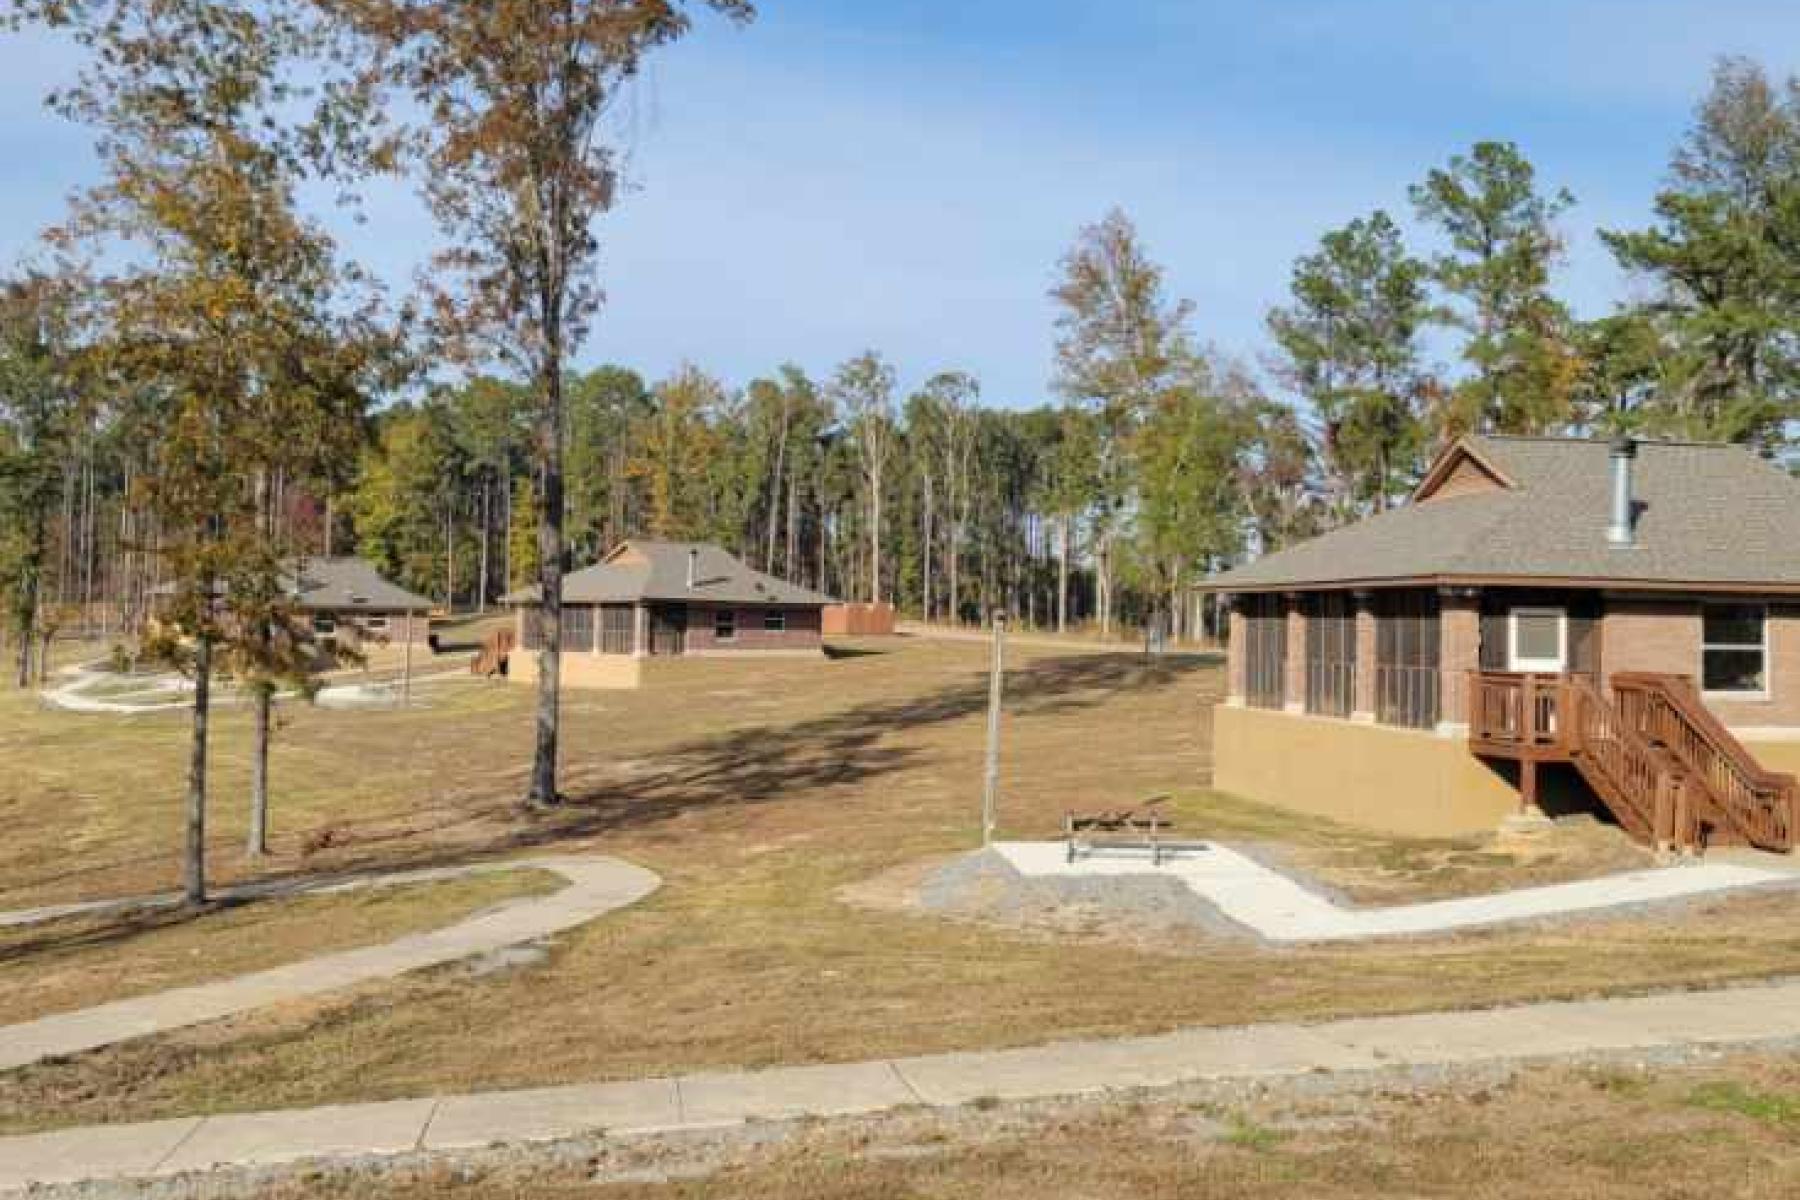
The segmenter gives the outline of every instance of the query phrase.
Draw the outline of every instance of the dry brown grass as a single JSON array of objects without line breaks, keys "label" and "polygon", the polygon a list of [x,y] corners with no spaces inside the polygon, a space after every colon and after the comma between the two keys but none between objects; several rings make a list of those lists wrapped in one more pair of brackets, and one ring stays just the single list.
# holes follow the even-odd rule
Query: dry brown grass
[{"label": "dry brown grass", "polygon": [[412,1171],[374,1186],[366,1176],[330,1175],[262,1187],[266,1200],[329,1200],[377,1193],[392,1200],[474,1197],[496,1200],[730,1200],[752,1196],[768,1200],[1039,1200],[1068,1197],[1144,1200],[1220,1197],[1248,1200],[1389,1200],[1395,1196],[1479,1200],[1771,1200],[1800,1193],[1800,1061],[1782,1056],[1683,1070],[1543,1069],[1505,1081],[1293,1099],[1287,1092],[1224,1104],[1171,1095],[889,1117],[792,1127],[779,1137],[714,1144],[672,1141],[603,1145],[591,1157],[526,1157],[505,1162]]},{"label": "dry brown grass", "polygon": [[516,869],[451,880],[297,897],[259,899],[200,908],[143,908],[120,913],[68,918],[31,926],[0,929],[0,1024],[230,977],[341,950],[382,943],[408,933],[439,928],[505,900],[551,892],[565,885],[557,876],[541,871]]},{"label": "dry brown grass", "polygon": [[[303,1009],[278,1010],[16,1072],[0,1092],[0,1123],[12,1128],[652,1074],[701,1068],[823,1061],[1161,1030],[1187,1025],[1429,1009],[1763,977],[1800,969],[1800,934],[1788,895],[1741,896],[1640,917],[1367,945],[1277,951],[1230,939],[1177,956],[1092,941],[1060,941],[842,904],[841,888],[975,842],[985,687],[981,646],[903,639],[827,663],[686,663],[666,685],[635,693],[571,693],[565,713],[567,811],[537,819],[518,812],[530,739],[528,690],[502,684],[444,690],[431,708],[405,712],[295,712],[277,750],[279,871],[419,865],[549,846],[601,848],[660,871],[667,886],[644,903],[566,935],[546,966],[476,981],[450,970],[405,977]],[[1462,852],[1364,836],[1206,794],[1209,709],[1220,687],[1216,662],[1019,649],[1011,681],[1002,814],[1007,836],[1049,836],[1067,807],[1112,806],[1152,791],[1179,789],[1186,829],[1258,836],[1381,873],[1386,894],[1402,894],[1407,855],[1419,855],[1422,895],[1442,889],[1437,856]],[[0,704],[0,746],[20,767],[0,808],[18,837],[0,849],[12,904],[166,886],[174,877],[182,722],[158,717],[116,721],[45,713],[11,699]],[[220,796],[241,795],[242,717],[221,722]],[[321,827],[339,831],[333,848],[305,861],[294,848]],[[236,803],[221,806],[221,845],[236,845]],[[1459,886],[1479,886],[1484,872],[1463,859]],[[239,875],[247,868],[227,849],[218,866]]]}]

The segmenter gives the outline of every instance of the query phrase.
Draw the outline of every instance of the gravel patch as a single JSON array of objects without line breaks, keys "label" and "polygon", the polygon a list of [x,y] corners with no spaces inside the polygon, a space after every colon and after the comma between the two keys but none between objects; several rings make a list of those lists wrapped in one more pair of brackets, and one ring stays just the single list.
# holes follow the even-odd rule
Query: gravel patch
[{"label": "gravel patch", "polygon": [[1253,937],[1249,930],[1229,919],[1179,879],[1148,874],[1101,877],[1025,876],[996,851],[983,850],[954,858],[926,874],[917,891],[920,909],[944,916],[1066,933],[1092,933],[1165,943],[1171,935]]}]

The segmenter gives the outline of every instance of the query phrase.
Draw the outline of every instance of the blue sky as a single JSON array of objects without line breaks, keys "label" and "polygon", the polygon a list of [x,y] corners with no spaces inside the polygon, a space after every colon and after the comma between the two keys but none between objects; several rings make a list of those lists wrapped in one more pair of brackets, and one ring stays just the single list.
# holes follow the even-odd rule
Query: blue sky
[{"label": "blue sky", "polygon": [[[1800,43],[1800,5],[1764,0],[981,0],[887,0],[883,3],[765,0],[758,21],[741,30],[712,18],[654,63],[621,116],[633,187],[602,228],[608,301],[582,361],[621,361],[655,377],[688,360],[740,383],[789,359],[819,374],[865,347],[882,349],[910,384],[944,367],[975,371],[991,404],[1035,404],[1049,396],[1055,263],[1080,226],[1118,204],[1136,219],[1176,293],[1196,301],[1198,334],[1225,352],[1255,362],[1266,350],[1263,313],[1283,298],[1290,266],[1326,229],[1380,206],[1406,219],[1406,185],[1476,139],[1517,140],[1550,186],[1568,186],[1579,202],[1563,222],[1571,249],[1558,286],[1583,314],[1602,312],[1629,291],[1593,230],[1640,224],[1717,55],[1741,52],[1786,75]],[[0,91],[0,155],[11,165],[0,198],[0,252],[16,260],[92,167],[87,133],[42,111],[41,95],[74,71],[72,54],[37,37],[0,41],[7,83]],[[346,248],[403,286],[434,246],[429,222],[404,192],[375,192],[366,224],[342,228]]]}]

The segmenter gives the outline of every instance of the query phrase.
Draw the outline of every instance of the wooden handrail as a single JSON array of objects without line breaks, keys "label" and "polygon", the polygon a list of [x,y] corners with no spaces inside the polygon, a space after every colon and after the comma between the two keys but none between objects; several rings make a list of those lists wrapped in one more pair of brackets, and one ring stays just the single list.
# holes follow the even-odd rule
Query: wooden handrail
[{"label": "wooden handrail", "polygon": [[1567,738],[1562,713],[1565,706],[1566,682],[1562,677],[1519,673],[1476,672],[1470,672],[1469,687],[1470,732],[1474,740],[1507,743],[1547,750],[1561,747]]},{"label": "wooden handrail", "polygon": [[1690,677],[1634,672],[1615,675],[1611,680],[1620,713],[1644,737],[1668,749],[1699,782],[1726,823],[1752,845],[1783,851],[1793,849],[1800,826],[1800,783],[1791,775],[1769,771],[1731,734],[1703,702]]}]

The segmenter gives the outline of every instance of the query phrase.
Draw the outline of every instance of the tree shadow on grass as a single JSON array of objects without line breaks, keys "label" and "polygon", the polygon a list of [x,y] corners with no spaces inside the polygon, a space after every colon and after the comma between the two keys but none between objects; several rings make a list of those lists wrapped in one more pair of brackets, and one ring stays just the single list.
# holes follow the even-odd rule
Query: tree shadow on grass
[{"label": "tree shadow on grass", "polygon": [[[273,881],[347,872],[404,870],[484,861],[612,833],[653,827],[695,812],[752,806],[829,790],[861,786],[916,765],[928,751],[891,740],[909,732],[977,717],[989,702],[987,672],[977,671],[933,693],[873,701],[789,724],[762,725],[689,741],[657,752],[640,767],[565,770],[569,791],[564,806],[524,815],[514,798],[522,792],[527,763],[494,772],[444,803],[403,814],[332,822],[331,832],[341,838],[324,862],[302,858],[289,869],[258,873],[258,879]],[[1098,707],[1122,692],[1163,691],[1218,662],[1214,655],[1141,655],[1103,652],[1028,661],[1007,671],[1004,711],[1009,719],[1057,715]],[[52,877],[71,878],[154,857],[140,856],[113,864],[93,864]],[[464,841],[429,840],[466,833],[475,835]],[[880,801],[872,789],[856,799]],[[41,878],[19,888],[50,882]]]}]

